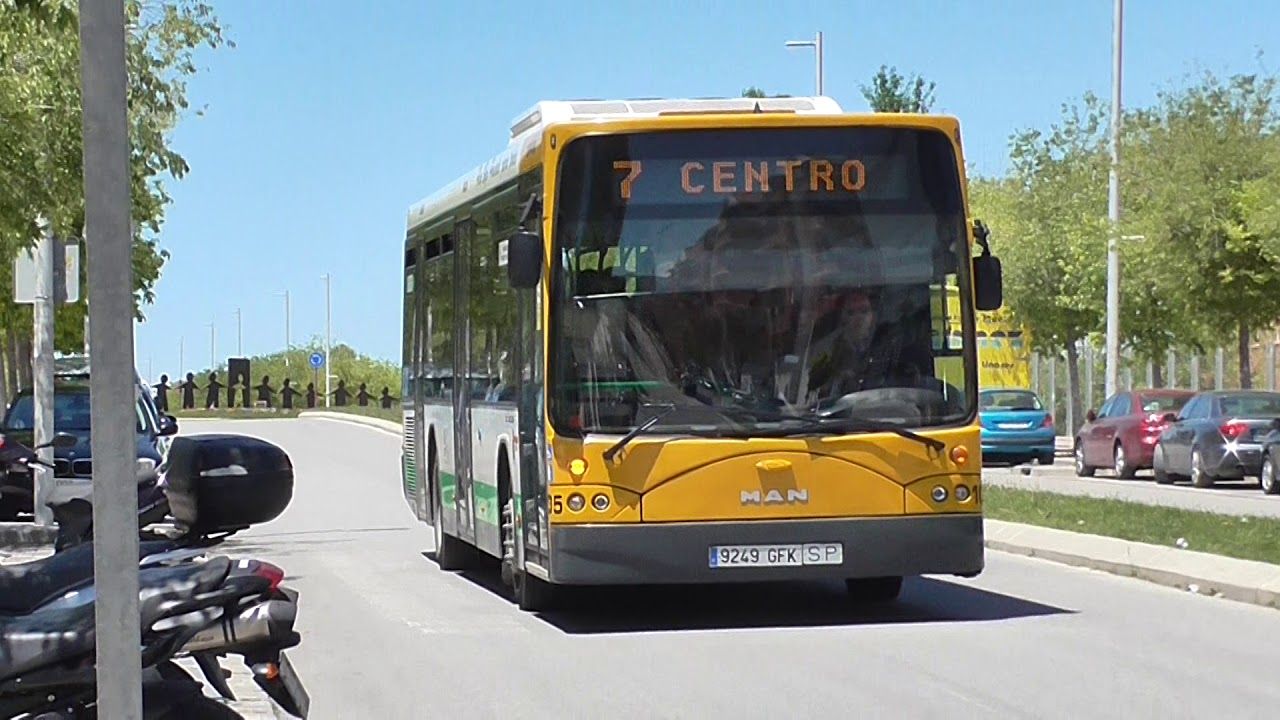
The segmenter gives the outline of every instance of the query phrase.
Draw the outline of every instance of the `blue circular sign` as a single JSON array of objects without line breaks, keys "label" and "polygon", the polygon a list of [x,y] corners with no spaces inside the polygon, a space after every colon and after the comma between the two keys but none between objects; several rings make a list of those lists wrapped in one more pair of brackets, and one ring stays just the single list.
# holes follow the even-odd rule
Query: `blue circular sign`
[{"label": "blue circular sign", "polygon": [[318,352],[313,352],[309,358],[310,366],[314,369],[320,369],[324,364],[324,355]]}]

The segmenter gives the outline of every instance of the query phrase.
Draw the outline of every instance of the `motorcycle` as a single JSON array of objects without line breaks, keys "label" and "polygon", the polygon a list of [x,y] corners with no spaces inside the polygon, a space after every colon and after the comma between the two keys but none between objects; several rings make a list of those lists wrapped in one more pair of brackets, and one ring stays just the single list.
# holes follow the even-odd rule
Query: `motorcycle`
[{"label": "motorcycle", "polygon": [[[219,659],[228,655],[239,656],[251,672],[255,683],[287,713],[305,718],[310,701],[284,652],[301,641],[294,629],[298,593],[280,585],[285,573],[275,565],[254,559],[235,561],[209,556],[208,549],[243,528],[279,516],[292,496],[292,466],[283,450],[257,439],[225,435],[176,438],[160,484],[174,502],[176,536],[140,542],[140,582],[145,593],[162,600],[142,602],[144,697],[148,717],[229,717],[226,706],[209,707],[198,682],[172,661],[178,657],[191,657],[211,687],[225,698],[234,700]],[[63,552],[29,563],[0,567],[0,710],[74,718],[93,711],[93,545],[77,542]],[[163,584],[188,572],[206,580],[206,586],[190,589],[186,596]],[[11,462],[40,463],[32,450],[9,448]],[[230,491],[238,493],[230,501],[217,495]],[[217,576],[222,564],[229,570]]]}]

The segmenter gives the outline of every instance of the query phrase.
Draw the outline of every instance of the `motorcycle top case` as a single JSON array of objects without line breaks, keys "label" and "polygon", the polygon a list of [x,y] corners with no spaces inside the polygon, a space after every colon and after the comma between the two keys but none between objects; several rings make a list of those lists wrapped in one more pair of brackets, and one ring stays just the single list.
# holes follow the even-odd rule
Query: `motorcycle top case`
[{"label": "motorcycle top case", "polygon": [[180,525],[195,533],[232,531],[275,519],[285,510],[292,498],[294,477],[291,460],[282,448],[258,438],[231,434],[206,434],[174,437],[166,461],[166,490],[172,515]]}]

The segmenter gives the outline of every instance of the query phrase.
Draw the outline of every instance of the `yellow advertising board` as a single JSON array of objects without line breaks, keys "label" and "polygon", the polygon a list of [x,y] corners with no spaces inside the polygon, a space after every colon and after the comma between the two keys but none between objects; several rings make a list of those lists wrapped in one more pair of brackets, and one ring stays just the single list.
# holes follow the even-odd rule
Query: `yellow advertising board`
[{"label": "yellow advertising board", "polygon": [[[976,336],[979,367],[978,379],[979,389],[994,388],[1031,388],[1031,352],[1027,330],[1013,321],[1005,308],[996,311],[976,313]],[[948,288],[948,306],[947,310],[949,343],[950,347],[961,347],[959,293],[957,288]]]}]

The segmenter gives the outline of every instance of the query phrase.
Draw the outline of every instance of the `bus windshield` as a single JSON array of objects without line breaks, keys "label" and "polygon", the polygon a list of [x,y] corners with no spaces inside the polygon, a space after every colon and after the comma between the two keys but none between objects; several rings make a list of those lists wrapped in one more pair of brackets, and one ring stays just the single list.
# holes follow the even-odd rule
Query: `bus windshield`
[{"label": "bus windshield", "polygon": [[911,427],[952,424],[971,419],[975,400],[971,309],[960,302],[963,318],[948,317],[947,290],[968,297],[968,250],[958,164],[949,138],[935,130],[848,127],[669,131],[580,138],[568,144],[561,159],[555,210],[550,413],[558,432],[623,432],[662,412],[654,431],[747,435],[786,428],[788,418],[812,432],[814,419],[878,420]]}]

